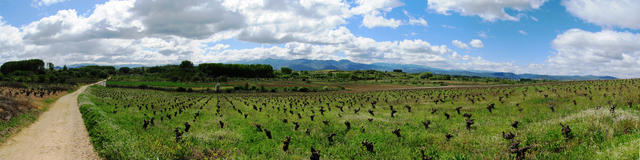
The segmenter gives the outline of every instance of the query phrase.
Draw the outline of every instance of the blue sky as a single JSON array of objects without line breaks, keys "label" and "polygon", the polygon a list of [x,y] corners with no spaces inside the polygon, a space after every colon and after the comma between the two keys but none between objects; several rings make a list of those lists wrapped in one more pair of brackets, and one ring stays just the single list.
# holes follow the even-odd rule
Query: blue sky
[{"label": "blue sky", "polygon": [[0,38],[0,62],[29,58],[39,58],[59,64],[89,63],[108,64],[143,64],[152,65],[174,63],[187,59],[197,63],[212,62],[223,62],[267,58],[294,59],[346,59],[363,63],[373,63],[377,62],[415,64],[448,69],[484,70],[523,73],[586,75],[609,75],[625,78],[640,77],[640,26],[640,0],[611,1],[601,0],[506,0],[499,2],[488,0],[417,0],[413,1],[395,0],[213,0],[176,1],[166,0],[0,0],[0,33],[7,35],[4,39]]}]

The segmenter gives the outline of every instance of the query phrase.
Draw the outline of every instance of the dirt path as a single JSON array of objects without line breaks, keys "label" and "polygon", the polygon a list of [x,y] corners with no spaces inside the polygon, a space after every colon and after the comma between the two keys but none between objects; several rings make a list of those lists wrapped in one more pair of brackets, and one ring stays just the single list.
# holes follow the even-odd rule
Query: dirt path
[{"label": "dirt path", "polygon": [[23,159],[30,160],[40,160],[44,159],[51,160],[76,160],[99,159],[91,144],[79,109],[77,100],[80,93],[84,92],[87,86],[84,86],[71,94],[65,95],[55,102],[47,112],[41,114],[38,120],[28,127],[23,129],[0,147],[0,160],[19,160]]}]

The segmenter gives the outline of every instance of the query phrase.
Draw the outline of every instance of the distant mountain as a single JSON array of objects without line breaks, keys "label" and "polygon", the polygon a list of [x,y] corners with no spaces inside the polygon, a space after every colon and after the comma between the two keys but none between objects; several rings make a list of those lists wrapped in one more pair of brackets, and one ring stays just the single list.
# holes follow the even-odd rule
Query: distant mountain
[{"label": "distant mountain", "polygon": [[271,59],[260,59],[262,60],[241,61],[233,63],[248,64],[268,64],[274,67],[274,69],[279,69],[283,67],[288,67],[293,69],[302,71],[323,70],[374,70],[391,71],[395,69],[401,69],[405,72],[411,73],[430,72],[439,74],[486,77],[513,79],[534,79],[539,80],[543,79],[548,80],[586,80],[609,79],[617,79],[616,77],[606,76],[559,76],[530,74],[517,74],[505,72],[478,71],[458,70],[448,70],[418,65],[381,63],[365,64],[352,62],[348,60],[341,60],[337,61],[333,60],[315,60],[301,59],[293,60]]}]

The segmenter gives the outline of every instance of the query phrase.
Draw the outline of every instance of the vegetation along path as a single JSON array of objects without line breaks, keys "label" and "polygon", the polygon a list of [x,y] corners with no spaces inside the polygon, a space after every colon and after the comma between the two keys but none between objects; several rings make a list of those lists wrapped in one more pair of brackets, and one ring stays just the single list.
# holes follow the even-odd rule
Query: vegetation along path
[{"label": "vegetation along path", "polygon": [[37,121],[17,134],[0,147],[0,160],[31,159],[47,159],[51,160],[58,159],[62,159],[66,160],[73,159],[99,159],[90,142],[88,134],[86,129],[77,103],[78,95],[88,87],[84,86],[71,94],[66,95],[62,97],[46,112],[41,115]]}]

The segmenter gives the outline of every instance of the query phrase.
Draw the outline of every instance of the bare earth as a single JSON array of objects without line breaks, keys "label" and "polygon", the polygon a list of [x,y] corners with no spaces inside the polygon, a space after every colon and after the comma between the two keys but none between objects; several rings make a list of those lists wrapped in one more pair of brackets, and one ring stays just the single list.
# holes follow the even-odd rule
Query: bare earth
[{"label": "bare earth", "polygon": [[47,112],[41,114],[38,120],[12,137],[4,144],[0,148],[0,160],[59,160],[77,160],[100,159],[94,150],[90,140],[80,112],[77,100],[80,93],[84,92],[87,86],[83,86],[72,94],[65,95],[55,102]]}]

